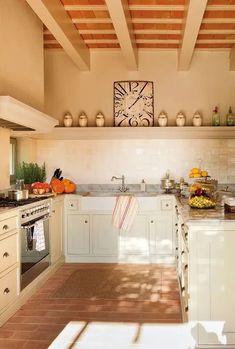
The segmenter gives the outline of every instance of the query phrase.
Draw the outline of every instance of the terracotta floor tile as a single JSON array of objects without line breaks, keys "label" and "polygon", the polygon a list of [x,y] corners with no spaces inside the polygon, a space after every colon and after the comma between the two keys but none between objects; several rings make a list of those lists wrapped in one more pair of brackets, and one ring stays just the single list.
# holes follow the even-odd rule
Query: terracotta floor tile
[{"label": "terracotta floor tile", "polygon": [[[21,307],[16,313],[0,330],[0,349],[46,349],[49,345],[64,329],[66,325],[72,321],[83,322],[88,324],[101,321],[101,322],[112,323],[118,322],[122,323],[155,324],[175,324],[182,323],[177,278],[175,268],[170,265],[160,265],[154,266],[155,276],[159,278],[159,291],[154,294],[155,299],[141,301],[135,300],[135,301],[111,299],[98,299],[94,300],[86,299],[55,298],[54,294],[57,289],[62,286],[75,270],[84,269],[88,271],[91,269],[101,269],[106,268],[119,270],[124,265],[110,264],[87,264],[84,263],[80,264],[65,264],[50,278],[26,304]],[[135,265],[136,270],[142,266]],[[130,269],[134,266],[130,264]],[[152,264],[149,268],[153,268]]]}]

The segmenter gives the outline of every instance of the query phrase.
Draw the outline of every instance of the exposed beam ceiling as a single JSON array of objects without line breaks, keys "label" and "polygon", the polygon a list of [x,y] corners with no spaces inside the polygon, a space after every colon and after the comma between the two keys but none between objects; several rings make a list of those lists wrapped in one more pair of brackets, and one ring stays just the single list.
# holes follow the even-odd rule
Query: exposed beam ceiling
[{"label": "exposed beam ceiling", "polygon": [[184,29],[181,46],[179,53],[178,70],[187,70],[189,69],[198,35],[204,14],[207,4],[207,0],[188,0],[186,9],[186,13]]},{"label": "exposed beam ceiling", "polygon": [[137,62],[137,49],[135,41],[129,9],[127,0],[105,0],[110,16],[111,17],[116,34],[128,69],[131,70],[137,70],[138,63]]},{"label": "exposed beam ceiling", "polygon": [[85,44],[80,35],[71,21],[71,19],[65,10],[60,0],[26,0],[29,5],[41,20],[44,24],[50,31],[58,42],[76,65],[82,70],[88,70],[90,66],[90,54],[88,49]]}]

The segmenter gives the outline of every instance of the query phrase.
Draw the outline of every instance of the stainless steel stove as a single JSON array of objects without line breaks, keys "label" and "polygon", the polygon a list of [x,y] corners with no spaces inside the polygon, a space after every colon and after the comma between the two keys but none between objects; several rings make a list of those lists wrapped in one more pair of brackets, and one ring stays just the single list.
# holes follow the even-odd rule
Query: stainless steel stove
[{"label": "stainless steel stove", "polygon": [[[42,200],[34,200],[29,203],[28,201],[19,211],[19,220],[21,228],[21,289],[25,288],[31,282],[50,265],[50,256],[49,241],[50,237],[49,226],[50,228],[49,221],[51,213],[51,199],[44,199]],[[40,237],[38,234],[39,228],[40,226]],[[40,238],[41,246],[38,242]]]},{"label": "stainless steel stove", "polygon": [[12,200],[6,197],[7,198],[0,198],[0,207],[15,207],[22,206],[37,202],[43,200],[45,200],[45,198],[41,198],[39,197],[35,198],[31,198],[20,200]]}]

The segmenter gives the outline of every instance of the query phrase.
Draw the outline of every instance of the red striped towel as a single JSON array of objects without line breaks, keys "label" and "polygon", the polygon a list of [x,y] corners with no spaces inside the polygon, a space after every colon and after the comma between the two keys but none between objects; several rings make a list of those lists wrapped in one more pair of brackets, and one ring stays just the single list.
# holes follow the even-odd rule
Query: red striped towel
[{"label": "red striped towel", "polygon": [[116,198],[116,202],[115,207],[113,212],[112,221],[113,226],[117,228],[125,231],[129,231],[130,230],[136,216],[138,212],[139,206],[138,201],[136,197],[131,195],[127,195],[123,196],[121,195]]}]

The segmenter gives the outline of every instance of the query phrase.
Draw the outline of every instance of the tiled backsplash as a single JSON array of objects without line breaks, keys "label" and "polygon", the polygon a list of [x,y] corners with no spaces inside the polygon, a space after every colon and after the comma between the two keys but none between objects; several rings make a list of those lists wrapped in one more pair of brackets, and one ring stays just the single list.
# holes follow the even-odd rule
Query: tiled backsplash
[{"label": "tiled backsplash", "polygon": [[140,183],[143,178],[147,184],[159,184],[161,179],[165,174],[168,169],[173,177],[177,182],[181,176],[188,180],[188,175],[190,168],[197,167],[201,160],[202,168],[208,170],[210,175],[221,183],[235,183],[235,140],[207,140],[203,139],[191,140],[168,140],[89,140],[81,141],[73,140],[69,141],[65,140],[37,140],[37,160],[39,163],[46,162],[48,177],[49,180],[55,168],[61,168],[63,172],[63,177],[69,177],[77,183],[85,184],[89,183],[104,184],[111,184],[111,177],[114,175],[119,176],[123,174],[126,178],[126,182],[131,184]]}]

